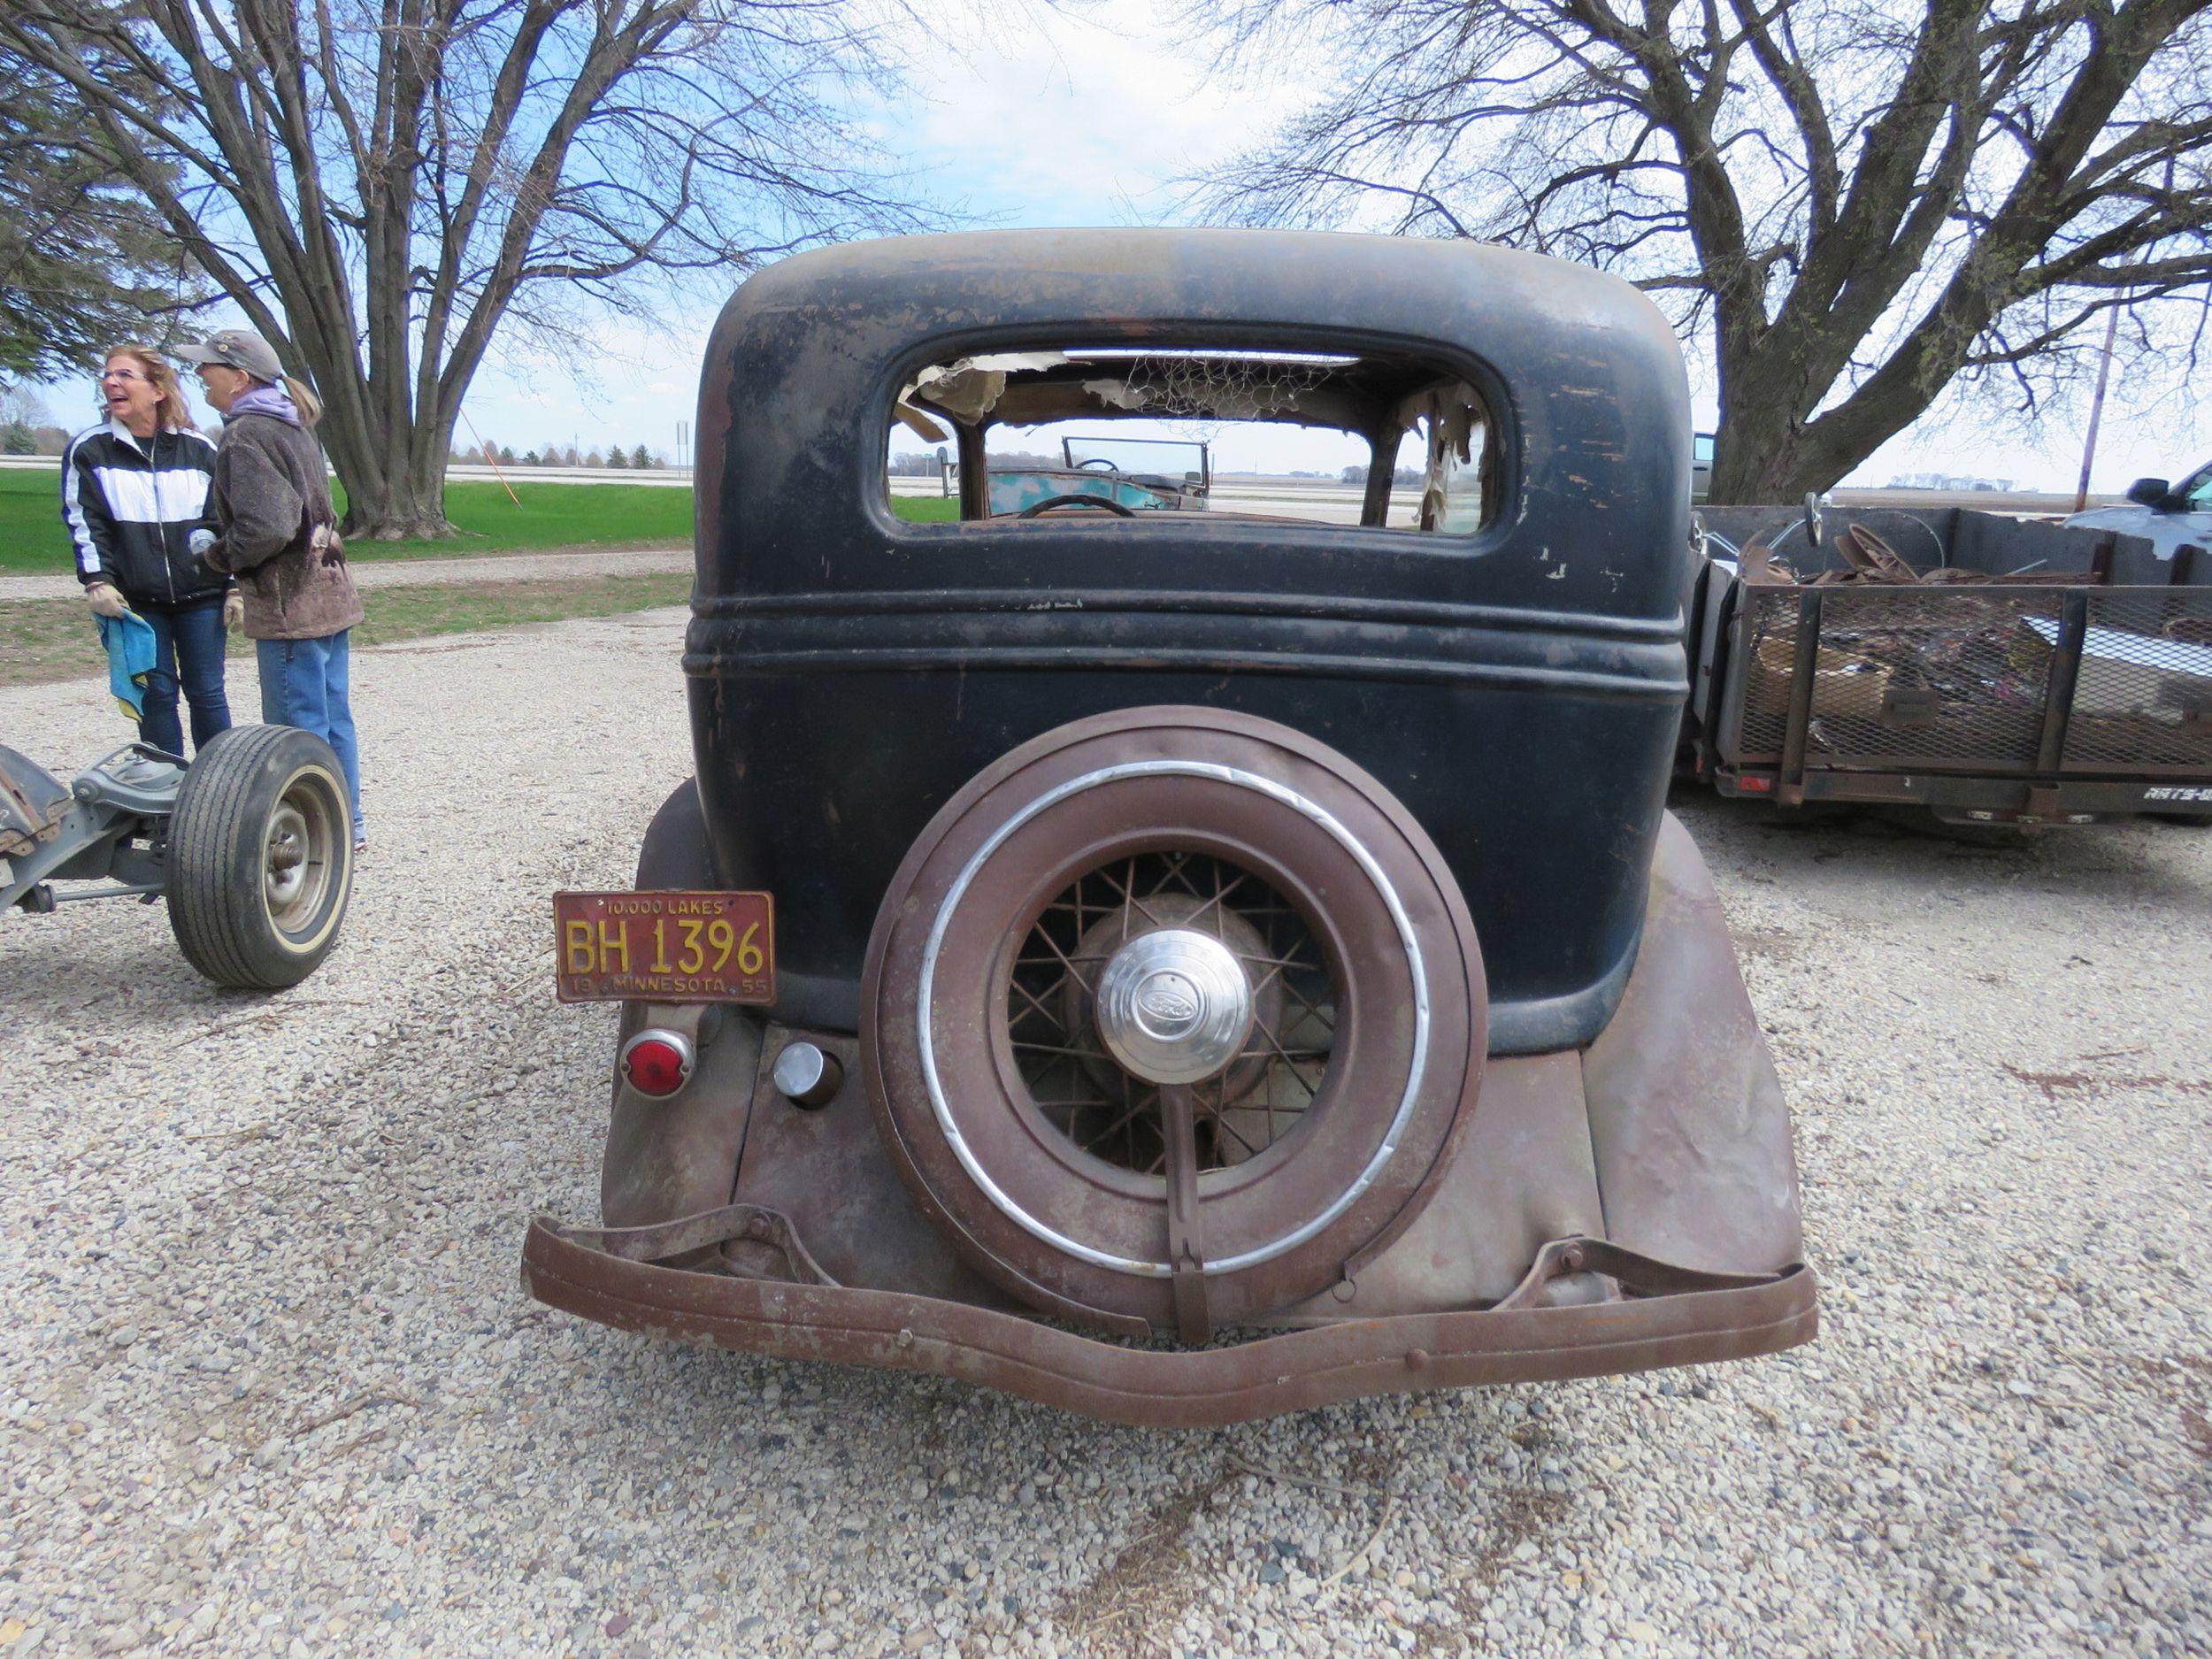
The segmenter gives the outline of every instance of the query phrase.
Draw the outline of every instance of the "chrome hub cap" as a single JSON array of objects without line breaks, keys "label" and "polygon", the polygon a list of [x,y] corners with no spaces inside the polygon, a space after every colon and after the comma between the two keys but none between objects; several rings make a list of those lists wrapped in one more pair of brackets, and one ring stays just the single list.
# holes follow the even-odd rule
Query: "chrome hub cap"
[{"label": "chrome hub cap", "polygon": [[1212,1077],[1239,1056],[1253,1025],[1255,996],[1238,957],[1219,939],[1185,928],[1170,928],[1141,935],[1117,950],[1101,974],[1096,997],[1096,1030],[1110,1054],[1129,1072],[1156,1085],[1186,1085]]}]

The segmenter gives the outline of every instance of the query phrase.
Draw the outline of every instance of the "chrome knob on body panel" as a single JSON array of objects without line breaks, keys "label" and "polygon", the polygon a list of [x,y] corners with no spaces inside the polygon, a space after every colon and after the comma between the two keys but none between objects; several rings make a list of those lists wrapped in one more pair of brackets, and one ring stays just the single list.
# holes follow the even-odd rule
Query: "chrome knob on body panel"
[{"label": "chrome knob on body panel", "polygon": [[842,1070],[839,1062],[815,1043],[801,1041],[786,1045],[779,1053],[771,1074],[776,1088],[794,1104],[811,1110],[825,1105],[836,1094],[842,1083]]}]

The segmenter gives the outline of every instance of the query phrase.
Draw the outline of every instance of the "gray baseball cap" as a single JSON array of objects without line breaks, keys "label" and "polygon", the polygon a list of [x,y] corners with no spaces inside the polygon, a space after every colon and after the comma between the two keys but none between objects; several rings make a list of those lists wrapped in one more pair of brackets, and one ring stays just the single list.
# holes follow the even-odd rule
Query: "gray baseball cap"
[{"label": "gray baseball cap", "polygon": [[259,380],[273,383],[283,378],[284,371],[274,349],[264,338],[244,330],[217,330],[203,344],[178,346],[173,354],[181,361],[197,364],[221,364],[241,371]]}]

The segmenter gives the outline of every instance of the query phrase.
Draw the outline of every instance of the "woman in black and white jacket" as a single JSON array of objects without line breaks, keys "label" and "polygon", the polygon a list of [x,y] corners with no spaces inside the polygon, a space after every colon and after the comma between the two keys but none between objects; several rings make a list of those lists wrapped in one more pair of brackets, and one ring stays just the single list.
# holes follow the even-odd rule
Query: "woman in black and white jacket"
[{"label": "woman in black and white jacket", "polygon": [[107,420],[75,436],[64,455],[61,511],[74,548],[78,574],[95,614],[113,618],[133,610],[152,626],[157,662],[147,680],[141,739],[172,754],[184,754],[178,706],[180,686],[189,706],[193,747],[201,749],[232,724],[224,682],[226,629],[238,624],[235,580],[207,565],[188,545],[192,532],[213,522],[211,498],[214,446],[194,427],[173,367],[148,348],[127,345],[109,353],[99,387]]}]

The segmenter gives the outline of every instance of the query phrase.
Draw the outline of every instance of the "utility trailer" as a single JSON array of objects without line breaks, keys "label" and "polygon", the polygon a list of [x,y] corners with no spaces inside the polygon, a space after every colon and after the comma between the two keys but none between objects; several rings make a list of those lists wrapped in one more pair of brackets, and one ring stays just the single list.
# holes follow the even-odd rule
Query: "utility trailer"
[{"label": "utility trailer", "polygon": [[1847,510],[1810,501],[1802,507],[1704,508],[1692,533],[1703,542],[1688,606],[1692,681],[1681,757],[1684,766],[1725,795],[1769,799],[1786,808],[1823,801],[1920,805],[1948,822],[2013,826],[2079,825],[2139,811],[2212,820],[2212,553],[2193,545],[2162,551],[2142,538],[1957,508]]}]

